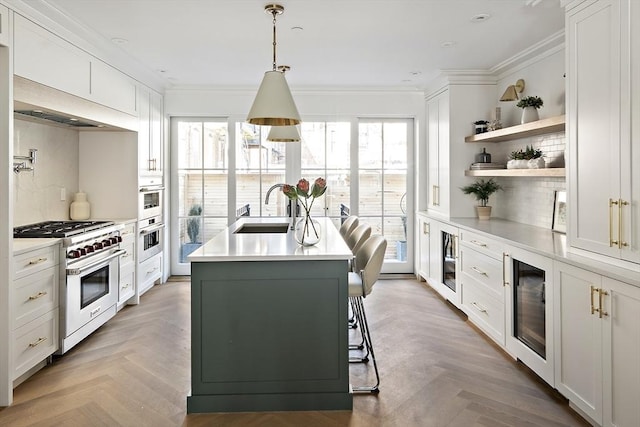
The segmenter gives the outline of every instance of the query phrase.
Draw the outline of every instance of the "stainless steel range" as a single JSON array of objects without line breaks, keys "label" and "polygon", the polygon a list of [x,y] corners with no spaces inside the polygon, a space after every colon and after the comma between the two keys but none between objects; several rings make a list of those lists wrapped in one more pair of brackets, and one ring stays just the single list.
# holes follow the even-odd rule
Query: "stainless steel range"
[{"label": "stainless steel range", "polygon": [[120,230],[124,228],[124,224],[116,224],[111,221],[48,221],[14,228],[14,238],[63,238],[61,259],[66,260],[61,264],[60,297],[60,347],[57,354],[63,354],[115,315],[119,277],[119,257],[126,252],[118,247],[121,241]]}]

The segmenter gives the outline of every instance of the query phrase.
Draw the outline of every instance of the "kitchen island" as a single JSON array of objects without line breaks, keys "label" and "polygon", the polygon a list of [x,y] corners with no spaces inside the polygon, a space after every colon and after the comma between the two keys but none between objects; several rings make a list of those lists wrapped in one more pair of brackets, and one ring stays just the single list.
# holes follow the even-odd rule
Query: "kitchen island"
[{"label": "kitchen island", "polygon": [[353,256],[335,226],[329,219],[319,218],[323,234],[319,243],[311,247],[303,247],[297,244],[285,218],[242,218],[188,256],[191,263],[192,389],[187,399],[187,412],[285,411],[290,410],[350,410],[352,405],[349,380],[347,312],[348,296],[348,260]]}]

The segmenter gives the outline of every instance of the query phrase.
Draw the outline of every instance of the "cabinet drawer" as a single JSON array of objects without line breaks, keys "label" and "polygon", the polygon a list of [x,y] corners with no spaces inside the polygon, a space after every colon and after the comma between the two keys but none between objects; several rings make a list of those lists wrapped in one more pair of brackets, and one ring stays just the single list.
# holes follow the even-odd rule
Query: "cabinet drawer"
[{"label": "cabinet drawer", "polygon": [[154,282],[162,277],[162,253],[160,253],[139,264],[138,271],[138,282],[137,282],[139,294],[141,294],[153,286]]},{"label": "cabinet drawer", "polygon": [[135,260],[135,242],[130,242],[126,243],[123,241],[120,245],[121,250],[122,249],[126,251],[120,258],[120,265],[121,269],[133,264]]},{"label": "cabinet drawer", "polygon": [[14,256],[14,279],[18,279],[33,273],[44,270],[53,266],[57,266],[59,262],[59,244],[54,245],[38,249]]},{"label": "cabinet drawer", "polygon": [[14,368],[13,379],[17,378],[34,366],[45,359],[52,354],[58,349],[58,309],[55,309],[15,330],[13,333],[14,346],[13,353]]},{"label": "cabinet drawer", "polygon": [[123,303],[130,298],[135,295],[135,269],[133,263],[129,267],[121,269],[120,274],[118,302]]},{"label": "cabinet drawer", "polygon": [[495,297],[503,301],[503,291],[504,269],[502,261],[491,257],[467,247],[460,248],[461,272],[484,284],[493,295]]},{"label": "cabinet drawer", "polygon": [[462,279],[463,285],[463,293],[462,298],[465,311],[469,319],[501,346],[505,346],[505,320],[504,303],[493,297],[482,284],[465,275]]},{"label": "cabinet drawer", "polygon": [[460,230],[460,236],[461,244],[465,245],[492,257],[501,260],[504,249],[504,245],[495,240],[474,232],[466,230]]},{"label": "cabinet drawer", "polygon": [[14,318],[13,328],[18,328],[52,310],[58,306],[58,295],[59,269],[55,266],[22,278],[14,282],[13,302]]}]

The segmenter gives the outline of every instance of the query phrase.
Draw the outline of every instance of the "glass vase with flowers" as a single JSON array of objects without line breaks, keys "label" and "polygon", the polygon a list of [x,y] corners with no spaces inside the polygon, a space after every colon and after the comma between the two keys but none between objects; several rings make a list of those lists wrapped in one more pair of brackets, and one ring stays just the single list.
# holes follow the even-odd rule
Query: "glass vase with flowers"
[{"label": "glass vase with flowers", "polygon": [[296,223],[294,234],[296,241],[303,246],[311,246],[317,244],[321,237],[321,227],[319,222],[311,217],[311,209],[316,199],[322,196],[326,190],[326,181],[322,178],[317,178],[311,187],[309,181],[303,178],[294,186],[286,184],[281,191],[292,201],[299,201],[304,211],[302,216]]}]

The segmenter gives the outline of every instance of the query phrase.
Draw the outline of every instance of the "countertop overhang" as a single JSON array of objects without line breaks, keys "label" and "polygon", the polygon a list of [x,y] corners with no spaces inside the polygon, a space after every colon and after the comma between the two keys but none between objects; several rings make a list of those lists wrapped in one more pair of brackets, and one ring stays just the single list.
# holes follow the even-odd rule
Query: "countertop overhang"
[{"label": "countertop overhang", "polygon": [[303,246],[297,243],[294,237],[293,231],[289,229],[286,233],[235,233],[245,224],[290,223],[290,219],[283,217],[246,217],[237,221],[190,254],[186,259],[190,262],[218,262],[241,261],[281,261],[304,260],[348,260],[353,257],[352,253],[341,236],[331,219],[324,217],[313,217],[322,225],[322,236],[318,244],[311,246]]}]

